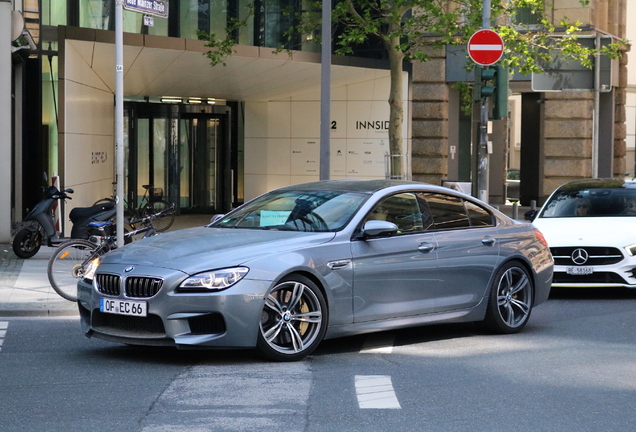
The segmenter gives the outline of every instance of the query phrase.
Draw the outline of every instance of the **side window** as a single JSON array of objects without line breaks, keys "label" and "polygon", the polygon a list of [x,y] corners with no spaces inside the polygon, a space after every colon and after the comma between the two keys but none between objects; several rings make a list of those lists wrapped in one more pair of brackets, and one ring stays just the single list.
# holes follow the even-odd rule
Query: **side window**
[{"label": "side window", "polygon": [[425,193],[423,196],[427,203],[433,216],[434,229],[439,230],[458,228],[465,228],[470,227],[469,219],[465,208],[461,198],[444,194],[430,193]]},{"label": "side window", "polygon": [[471,227],[488,226],[494,226],[494,219],[491,213],[484,208],[470,201],[464,200],[464,202],[468,215]]},{"label": "side window", "polygon": [[423,230],[422,223],[422,216],[420,212],[417,200],[415,195],[411,193],[401,193],[389,197],[379,202],[366,217],[365,222],[369,220],[385,220],[393,223],[397,225],[400,233],[405,233],[420,232]]}]

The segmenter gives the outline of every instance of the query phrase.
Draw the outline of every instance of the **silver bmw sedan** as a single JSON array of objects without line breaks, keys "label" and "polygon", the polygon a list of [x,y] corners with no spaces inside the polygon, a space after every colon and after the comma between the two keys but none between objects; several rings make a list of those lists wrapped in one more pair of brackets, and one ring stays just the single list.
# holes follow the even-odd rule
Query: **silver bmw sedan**
[{"label": "silver bmw sedan", "polygon": [[379,180],[331,180],[291,186],[269,192],[214,220],[207,226],[180,230],[145,239],[105,254],[77,285],[82,329],[87,336],[133,345],[167,345],[179,347],[256,348],[267,358],[278,361],[295,361],[309,355],[323,339],[434,323],[480,321],[486,330],[502,333],[517,333],[527,324],[533,308],[548,299],[553,271],[553,260],[543,235],[531,225],[514,221],[486,204],[467,195],[446,188],[414,182]]}]

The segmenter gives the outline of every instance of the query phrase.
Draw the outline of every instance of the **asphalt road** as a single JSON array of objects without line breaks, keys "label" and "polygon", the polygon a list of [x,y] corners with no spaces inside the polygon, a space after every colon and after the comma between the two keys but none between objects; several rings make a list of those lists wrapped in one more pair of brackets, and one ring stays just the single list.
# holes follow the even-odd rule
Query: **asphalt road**
[{"label": "asphalt road", "polygon": [[636,292],[563,291],[554,293],[548,302],[534,310],[529,324],[522,334],[505,336],[484,334],[474,325],[441,325],[325,341],[309,359],[296,363],[267,363],[250,351],[180,351],[172,349],[128,347],[83,337],[76,318],[0,318],[0,429],[5,431],[308,431],[630,431],[636,419]]}]

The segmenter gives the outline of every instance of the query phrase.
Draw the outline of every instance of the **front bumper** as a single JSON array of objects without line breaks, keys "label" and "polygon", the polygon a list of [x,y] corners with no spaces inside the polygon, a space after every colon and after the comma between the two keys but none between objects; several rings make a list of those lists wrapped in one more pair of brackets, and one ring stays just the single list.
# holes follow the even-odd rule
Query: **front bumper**
[{"label": "front bumper", "polygon": [[[124,273],[123,267],[114,265],[101,265],[98,272],[121,276],[122,287],[127,277],[147,277],[162,278],[163,285],[157,294],[147,298],[127,297],[123,288],[119,295],[109,295],[102,293],[89,281],[83,280],[78,283],[78,305],[80,316],[81,327],[87,337],[94,337],[132,345],[168,345],[180,348],[195,347],[241,348],[256,347],[260,319],[264,304],[265,295],[272,282],[244,279],[226,290],[212,293],[175,293],[174,289],[187,275],[181,272],[153,267],[136,266],[132,272]],[[141,301],[147,302],[147,316],[143,317],[114,314],[100,311],[100,298]]]},{"label": "front bumper", "polygon": [[617,287],[632,288],[636,288],[636,262],[627,262],[625,260],[615,265],[590,266],[592,273],[583,275],[568,274],[568,269],[575,266],[555,266],[554,271],[552,286],[557,287],[605,288]]}]

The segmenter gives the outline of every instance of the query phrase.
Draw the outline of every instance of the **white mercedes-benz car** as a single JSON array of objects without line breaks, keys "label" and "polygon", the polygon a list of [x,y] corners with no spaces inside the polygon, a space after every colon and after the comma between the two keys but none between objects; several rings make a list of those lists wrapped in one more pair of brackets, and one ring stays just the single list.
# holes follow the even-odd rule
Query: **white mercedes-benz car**
[{"label": "white mercedes-benz car", "polygon": [[617,287],[636,288],[636,183],[619,179],[589,179],[569,182],[556,189],[540,210],[527,212],[525,216],[544,234],[555,261],[552,287]]}]

